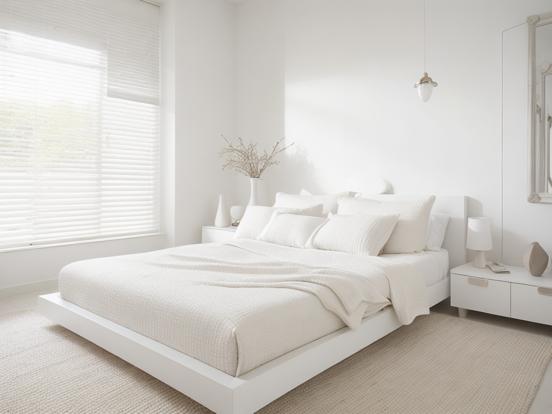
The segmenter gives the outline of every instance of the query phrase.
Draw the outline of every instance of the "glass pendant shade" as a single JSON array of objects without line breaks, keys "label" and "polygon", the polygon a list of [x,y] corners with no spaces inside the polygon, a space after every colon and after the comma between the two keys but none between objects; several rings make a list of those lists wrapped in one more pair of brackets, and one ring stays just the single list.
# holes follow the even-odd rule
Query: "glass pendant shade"
[{"label": "glass pendant shade", "polygon": [[427,84],[422,84],[417,86],[418,95],[421,101],[423,102],[427,102],[431,97],[433,89],[433,85],[426,83]]},{"label": "glass pendant shade", "polygon": [[427,102],[431,98],[434,87],[438,86],[437,82],[433,81],[426,71],[421,79],[414,85],[417,89],[418,95],[422,102]]}]

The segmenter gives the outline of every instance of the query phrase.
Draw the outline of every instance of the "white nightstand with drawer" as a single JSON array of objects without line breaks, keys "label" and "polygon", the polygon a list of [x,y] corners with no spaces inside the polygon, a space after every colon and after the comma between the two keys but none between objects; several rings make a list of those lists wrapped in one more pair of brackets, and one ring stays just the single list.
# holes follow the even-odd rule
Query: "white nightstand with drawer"
[{"label": "white nightstand with drawer", "polygon": [[458,307],[460,316],[465,316],[468,309],[545,324],[552,325],[552,275],[548,274],[541,277],[535,277],[531,275],[523,267],[507,266],[511,274],[497,274],[488,269],[479,269],[470,264],[465,264],[451,270],[451,305]]},{"label": "white nightstand with drawer", "polygon": [[222,242],[230,240],[234,238],[235,232],[237,228],[236,226],[224,227],[206,226],[202,226],[202,243]]}]

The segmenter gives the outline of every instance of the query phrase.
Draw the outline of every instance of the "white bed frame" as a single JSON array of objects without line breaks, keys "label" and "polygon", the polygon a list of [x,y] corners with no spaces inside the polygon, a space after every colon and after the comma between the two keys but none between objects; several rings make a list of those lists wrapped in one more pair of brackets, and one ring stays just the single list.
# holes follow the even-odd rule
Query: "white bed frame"
[{"label": "white bed frame", "polygon": [[[358,329],[343,328],[271,361],[239,377],[234,377],[160,343],[63,300],[58,293],[38,297],[39,310],[54,322],[74,332],[144,371],[219,414],[238,414],[253,413],[313,377],[397,329],[401,326],[391,306],[365,319]],[[433,210],[448,214],[451,218],[444,245],[449,252],[451,267],[465,262],[466,197],[438,197]],[[429,288],[430,307],[449,297],[450,281],[448,277]]]}]

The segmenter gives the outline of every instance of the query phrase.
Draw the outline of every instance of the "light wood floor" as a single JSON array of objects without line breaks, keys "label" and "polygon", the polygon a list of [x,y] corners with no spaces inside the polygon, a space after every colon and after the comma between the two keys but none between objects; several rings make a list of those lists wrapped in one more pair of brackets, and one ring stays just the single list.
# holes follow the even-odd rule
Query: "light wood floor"
[{"label": "light wood floor", "polygon": [[[35,309],[37,296],[46,293],[51,293],[51,290],[42,290],[29,293],[0,297],[0,315],[2,314]],[[499,325],[513,327],[522,331],[546,333],[548,335],[552,335],[552,327],[520,321],[474,312],[468,312],[468,318],[476,319]],[[548,368],[542,382],[538,393],[534,401],[529,414],[545,414],[552,413],[552,363]],[[433,308],[432,311],[440,313],[455,314],[456,310],[445,302]]]},{"label": "light wood floor", "polygon": [[[527,332],[544,333],[552,336],[552,327],[508,318],[491,315],[473,311],[468,311],[468,318],[480,320],[499,325],[513,327]],[[537,395],[528,414],[548,414],[552,413],[552,361],[545,374]],[[457,315],[457,309],[450,306],[448,300],[439,304],[432,308],[432,312],[439,312],[453,314]]]}]

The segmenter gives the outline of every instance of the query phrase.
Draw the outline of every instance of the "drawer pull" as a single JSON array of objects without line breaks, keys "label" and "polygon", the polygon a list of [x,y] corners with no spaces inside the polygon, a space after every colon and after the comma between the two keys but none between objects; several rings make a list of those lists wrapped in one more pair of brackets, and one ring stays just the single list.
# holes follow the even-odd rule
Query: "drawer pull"
[{"label": "drawer pull", "polygon": [[548,296],[552,296],[552,288],[540,287],[538,287],[537,292],[541,295]]},{"label": "drawer pull", "polygon": [[482,287],[488,287],[488,280],[479,278],[469,277],[468,279],[468,283],[475,286]]}]

